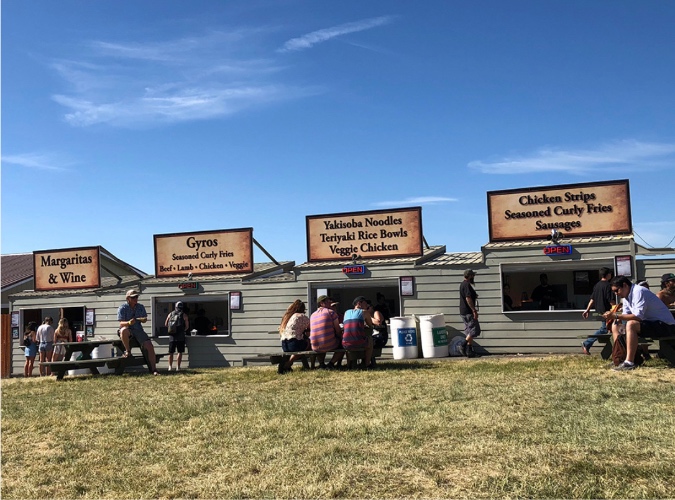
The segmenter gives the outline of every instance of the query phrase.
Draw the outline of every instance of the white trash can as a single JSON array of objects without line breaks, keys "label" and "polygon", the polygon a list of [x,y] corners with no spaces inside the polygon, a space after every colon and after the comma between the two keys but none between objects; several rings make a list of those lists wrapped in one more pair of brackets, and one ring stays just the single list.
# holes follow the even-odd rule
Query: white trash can
[{"label": "white trash can", "polygon": [[390,319],[390,330],[393,349],[393,359],[413,359],[418,357],[417,329],[415,319],[411,317],[394,317]]},{"label": "white trash can", "polygon": [[447,330],[445,326],[444,314],[435,314],[437,315],[420,316],[421,345],[424,358],[430,358],[447,357],[449,354]]}]

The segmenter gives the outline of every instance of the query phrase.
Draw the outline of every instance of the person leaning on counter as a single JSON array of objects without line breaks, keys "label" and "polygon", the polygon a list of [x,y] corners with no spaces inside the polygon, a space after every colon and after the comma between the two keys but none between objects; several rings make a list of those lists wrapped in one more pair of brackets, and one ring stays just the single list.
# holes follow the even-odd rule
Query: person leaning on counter
[{"label": "person leaning on counter", "polygon": [[142,349],[146,349],[150,371],[155,375],[159,374],[156,369],[156,357],[153,344],[145,332],[142,326],[147,320],[147,314],[143,305],[138,303],[139,292],[129,289],[126,293],[126,303],[120,306],[118,310],[118,320],[120,325],[119,334],[124,346],[125,350],[123,357],[128,357],[130,354],[130,346],[129,339],[132,334]]}]

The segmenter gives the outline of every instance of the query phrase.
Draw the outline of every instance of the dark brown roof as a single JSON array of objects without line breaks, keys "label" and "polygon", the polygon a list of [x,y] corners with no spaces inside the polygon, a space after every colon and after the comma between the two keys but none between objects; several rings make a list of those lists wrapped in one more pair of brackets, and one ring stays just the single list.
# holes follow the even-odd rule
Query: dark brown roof
[{"label": "dark brown roof", "polygon": [[9,254],[1,256],[1,283],[2,289],[12,286],[32,278],[34,270],[33,267],[33,253],[25,253],[23,254]]}]

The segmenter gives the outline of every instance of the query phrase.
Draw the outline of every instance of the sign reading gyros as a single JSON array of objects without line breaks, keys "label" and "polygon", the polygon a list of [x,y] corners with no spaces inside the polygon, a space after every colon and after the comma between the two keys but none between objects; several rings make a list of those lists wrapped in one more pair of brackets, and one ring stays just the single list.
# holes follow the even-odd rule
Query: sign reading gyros
[{"label": "sign reading gyros", "polygon": [[489,229],[491,242],[502,241],[545,238],[554,230],[562,232],[564,236],[572,237],[594,235],[625,234],[632,233],[630,201],[628,180],[618,180],[605,182],[563,185],[531,188],[525,189],[488,192]]},{"label": "sign reading gyros", "polygon": [[190,274],[195,275],[245,273],[253,271],[253,245],[252,228],[221,230],[205,232],[179,233],[159,235],[154,235],[155,263],[155,273],[157,277],[186,276]]},{"label": "sign reading gyros", "polygon": [[96,288],[100,287],[100,246],[94,247],[33,251],[35,291],[45,291]]},{"label": "sign reading gyros", "polygon": [[421,207],[404,209],[307,216],[306,218],[308,262],[351,259],[354,255],[366,259],[422,255],[422,232]]}]

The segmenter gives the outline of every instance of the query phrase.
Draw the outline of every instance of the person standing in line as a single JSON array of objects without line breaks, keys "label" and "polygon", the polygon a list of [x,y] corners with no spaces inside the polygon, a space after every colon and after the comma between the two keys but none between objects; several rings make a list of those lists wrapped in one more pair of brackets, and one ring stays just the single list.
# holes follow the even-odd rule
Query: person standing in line
[{"label": "person standing in line", "polygon": [[662,275],[661,280],[661,290],[656,294],[668,308],[675,308],[675,274],[671,273],[667,273]]},{"label": "person standing in line", "polygon": [[478,295],[473,287],[476,274],[472,269],[468,269],[463,273],[464,279],[460,285],[459,290],[460,299],[459,312],[464,324],[465,342],[461,347],[462,354],[468,357],[474,354],[473,342],[475,337],[479,336],[481,332],[479,321],[478,305],[477,301]]},{"label": "person standing in line", "polygon": [[[288,307],[283,317],[278,329],[281,338],[282,348],[283,352],[297,352],[310,350],[309,331],[310,333],[310,320],[305,313],[307,308],[302,300],[297,299]],[[291,355],[287,363],[280,362],[278,368],[278,373],[281,374],[292,371],[293,362],[302,358],[302,355]]]},{"label": "person standing in line", "polygon": [[64,358],[66,350],[65,346],[61,345],[66,342],[72,342],[72,332],[69,326],[69,321],[65,318],[61,318],[55,331],[55,343],[52,357],[53,361],[60,361]]},{"label": "person standing in line", "polygon": [[35,358],[38,352],[38,345],[36,341],[36,336],[37,322],[31,320],[26,327],[24,334],[25,358],[24,373],[24,377],[32,377]]},{"label": "person standing in line", "polygon": [[607,321],[613,321],[613,336],[615,343],[620,333],[618,322],[625,322],[626,348],[626,360],[612,369],[619,371],[635,370],[634,358],[638,347],[638,336],[641,334],[648,337],[657,338],[675,335],[675,319],[665,304],[652,292],[648,289],[631,283],[630,279],[624,276],[617,276],[610,281],[612,291],[622,300],[623,313],[608,311],[604,316]]},{"label": "person standing in line", "polygon": [[169,343],[169,347],[168,370],[171,371],[173,367],[174,352],[178,352],[176,359],[176,371],[180,370],[183,355],[185,351],[186,339],[185,341],[186,332],[189,331],[189,316],[183,311],[184,307],[184,303],[178,300],[175,304],[175,310],[168,315],[165,321],[165,325],[168,329],[170,319],[174,316],[178,315],[182,315],[182,324],[179,322],[176,326],[176,331],[173,333],[169,333],[170,340]]},{"label": "person standing in line", "polygon": [[[606,312],[610,311],[612,307],[616,305],[616,300],[614,295],[611,291],[610,281],[613,277],[613,271],[606,267],[601,267],[599,271],[600,280],[594,285],[589,302],[586,308],[582,313],[583,319],[588,319],[590,310],[594,307],[597,314],[603,316]],[[606,319],[602,318],[600,326],[596,332],[589,336],[589,338],[582,342],[582,349],[584,354],[590,355],[590,350],[592,346],[596,341],[598,336],[608,334]]]},{"label": "person standing in line", "polygon": [[130,336],[133,336],[141,347],[146,353],[150,371],[155,375],[159,375],[156,368],[156,356],[152,342],[144,331],[142,324],[147,321],[147,314],[143,305],[138,302],[139,292],[132,290],[128,290],[126,294],[126,302],[119,307],[117,317],[120,327],[119,334],[125,349],[122,357],[128,357],[130,354]]},{"label": "person standing in line", "polygon": [[317,357],[320,363],[319,368],[323,369],[327,368],[332,369],[340,365],[344,352],[334,353],[329,364],[325,364],[325,352],[332,351],[341,348],[342,333],[337,313],[329,307],[332,301],[327,295],[322,295],[317,298],[318,308],[310,317],[310,341],[312,350],[319,353]]},{"label": "person standing in line", "polygon": [[372,332],[373,325],[372,318],[368,310],[368,305],[367,300],[362,295],[354,299],[353,304],[354,308],[346,311],[343,319],[344,330],[342,340],[343,347],[347,350],[360,349],[364,349],[364,359],[369,368],[375,367],[372,363],[373,347],[373,335],[368,333],[367,328]]},{"label": "person standing in line", "polygon": [[39,350],[40,363],[39,368],[40,376],[47,376],[51,374],[50,368],[41,364],[45,362],[51,362],[52,360],[54,344],[54,329],[52,326],[53,320],[50,316],[46,316],[42,325],[37,330],[36,340],[39,344],[38,350]]}]

